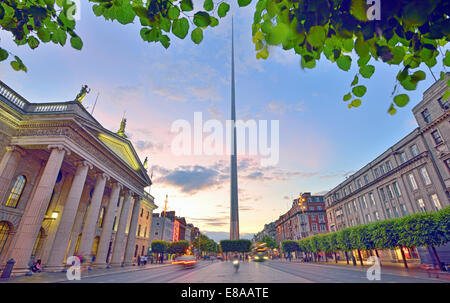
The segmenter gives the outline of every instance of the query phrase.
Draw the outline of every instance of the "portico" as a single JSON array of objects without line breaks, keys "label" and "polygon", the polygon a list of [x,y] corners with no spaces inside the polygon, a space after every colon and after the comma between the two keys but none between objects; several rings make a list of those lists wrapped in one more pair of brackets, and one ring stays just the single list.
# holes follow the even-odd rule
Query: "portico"
[{"label": "portico", "polygon": [[0,271],[11,257],[16,261],[14,273],[27,273],[30,261],[41,259],[44,270],[57,271],[64,269],[67,256],[82,255],[92,266],[129,265],[131,261],[129,250],[133,248],[141,198],[152,204],[154,199],[143,189],[151,185],[151,181],[132,145],[123,132],[115,133],[106,129],[88,113],[81,103],[77,101],[58,103],[31,103],[0,81]]}]

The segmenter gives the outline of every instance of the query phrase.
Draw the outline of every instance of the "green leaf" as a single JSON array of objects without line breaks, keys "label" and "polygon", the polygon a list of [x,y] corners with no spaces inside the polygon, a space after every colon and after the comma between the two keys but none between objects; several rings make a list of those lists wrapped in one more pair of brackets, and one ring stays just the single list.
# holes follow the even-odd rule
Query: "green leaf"
[{"label": "green leaf", "polygon": [[346,55],[342,56],[340,56],[336,61],[337,64],[339,68],[345,71],[348,71],[350,69],[351,65],[351,57]]},{"label": "green leaf", "polygon": [[230,5],[224,2],[223,2],[219,5],[218,10],[217,15],[221,18],[225,17],[230,8]]},{"label": "green leaf", "polygon": [[194,21],[193,19],[194,24],[198,26],[199,27],[206,27],[210,24],[211,20],[210,19],[210,15],[206,12],[201,11],[194,14]]},{"label": "green leaf", "polygon": [[0,61],[3,61],[7,59],[9,55],[7,51],[2,48],[0,48]]},{"label": "green leaf", "polygon": [[217,26],[219,23],[218,19],[212,16],[210,16],[210,26],[213,27]]},{"label": "green leaf", "polygon": [[244,7],[250,4],[252,0],[238,0],[238,3],[240,7]]},{"label": "green leaf", "polygon": [[363,0],[352,0],[351,9],[351,14],[357,19],[361,21],[367,21],[367,9],[365,3],[367,1]]},{"label": "green leaf", "polygon": [[444,99],[442,100],[448,100],[450,95],[450,90],[448,89],[446,89],[446,90],[442,98]]},{"label": "green leaf", "polygon": [[179,15],[180,15],[180,11],[178,7],[176,6],[171,6],[168,11],[168,15],[169,19],[173,20],[178,19]]},{"label": "green leaf", "polygon": [[180,6],[182,11],[192,11],[193,9],[193,4],[192,0],[182,0]]},{"label": "green leaf", "polygon": [[351,99],[352,95],[353,94],[349,93],[347,94],[343,97],[343,101],[347,101]]},{"label": "green leaf", "polygon": [[38,47],[39,45],[39,40],[34,37],[35,36],[30,36],[28,39],[28,44],[32,50],[33,49],[34,49]]},{"label": "green leaf", "polygon": [[282,43],[287,37],[289,33],[289,26],[283,23],[280,23],[271,30],[268,35],[266,39],[267,43],[271,45],[278,45]]},{"label": "green leaf", "polygon": [[351,102],[351,106],[355,107],[359,107],[361,105],[361,101],[360,99],[356,99]]},{"label": "green leaf", "polygon": [[37,35],[40,40],[45,43],[50,41],[51,39],[51,35],[49,31],[43,27],[39,27],[37,31]]},{"label": "green leaf", "polygon": [[363,85],[358,85],[360,86],[353,87],[352,90],[353,94],[357,97],[363,97],[365,94],[367,90],[367,88]]},{"label": "green leaf", "polygon": [[210,11],[213,10],[214,6],[214,4],[212,0],[205,0],[203,6],[206,11]]},{"label": "green leaf", "polygon": [[325,41],[326,35],[324,28],[321,26],[315,26],[311,27],[309,32],[306,38],[308,43],[314,47],[319,47],[323,45]]},{"label": "green leaf", "polygon": [[351,86],[353,86],[357,84],[359,79],[358,80],[358,76],[356,74],[354,78],[354,79],[351,84]]},{"label": "green leaf", "polygon": [[162,30],[164,30],[166,32],[170,32],[171,24],[171,22],[169,18],[166,18],[162,17],[160,22],[160,26]]},{"label": "green leaf", "polygon": [[170,45],[170,38],[166,35],[161,35],[160,40],[159,40],[162,45],[167,49]]},{"label": "green leaf", "polygon": [[181,39],[184,39],[188,33],[189,27],[189,23],[187,19],[183,17],[184,18],[178,19],[173,21],[172,28],[172,33],[176,36]]},{"label": "green leaf", "polygon": [[83,46],[83,43],[80,37],[76,36],[77,37],[72,37],[70,40],[71,46],[76,49],[79,50],[81,50]]},{"label": "green leaf", "polygon": [[424,72],[420,70],[415,72],[411,75],[411,82],[416,83],[425,79],[426,77],[426,76],[425,72]]},{"label": "green leaf", "polygon": [[369,48],[367,44],[364,41],[363,37],[360,36],[356,39],[355,44],[355,50],[356,52],[360,57],[361,58],[365,57],[369,55]]},{"label": "green leaf", "polygon": [[358,66],[360,66],[361,67],[366,65],[370,60],[371,56],[369,54],[368,56],[360,58],[357,60]]},{"label": "green leaf", "polygon": [[194,43],[199,44],[203,39],[203,30],[199,27],[198,27],[192,31],[191,34],[191,38]]},{"label": "green leaf", "polygon": [[392,105],[394,104],[391,104],[388,110],[388,112],[390,115],[394,115],[396,112],[396,110],[394,106]]},{"label": "green leaf", "polygon": [[408,104],[409,100],[410,100],[408,95],[404,94],[399,94],[394,97],[394,103],[399,107],[403,107]]},{"label": "green leaf", "polygon": [[364,65],[366,66],[362,66],[359,70],[360,74],[365,78],[370,78],[373,74],[375,70],[375,67],[372,65]]}]

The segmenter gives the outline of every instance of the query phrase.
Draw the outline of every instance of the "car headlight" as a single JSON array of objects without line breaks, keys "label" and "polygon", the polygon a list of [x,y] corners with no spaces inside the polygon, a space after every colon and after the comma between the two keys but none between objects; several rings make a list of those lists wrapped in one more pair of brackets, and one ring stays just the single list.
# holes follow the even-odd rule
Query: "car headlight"
[{"label": "car headlight", "polygon": [[256,259],[259,259],[259,257],[257,256],[253,257]]},{"label": "car headlight", "polygon": [[262,257],[267,260],[269,258],[266,256]]}]

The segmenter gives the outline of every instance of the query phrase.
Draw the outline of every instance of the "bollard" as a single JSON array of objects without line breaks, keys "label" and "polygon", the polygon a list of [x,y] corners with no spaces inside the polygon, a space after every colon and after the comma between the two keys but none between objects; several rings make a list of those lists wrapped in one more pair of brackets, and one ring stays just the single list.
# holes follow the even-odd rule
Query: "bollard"
[{"label": "bollard", "polygon": [[2,274],[0,278],[3,279],[9,279],[11,275],[11,273],[15,264],[16,263],[14,259],[9,259],[11,260],[7,261],[5,268],[3,270]]}]

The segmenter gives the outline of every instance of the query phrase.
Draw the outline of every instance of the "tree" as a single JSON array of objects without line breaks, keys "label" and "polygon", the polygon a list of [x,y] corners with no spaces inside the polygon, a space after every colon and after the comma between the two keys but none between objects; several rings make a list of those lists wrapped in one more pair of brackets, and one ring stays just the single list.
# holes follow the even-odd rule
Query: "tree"
[{"label": "tree", "polygon": [[352,245],[353,249],[357,249],[359,259],[362,267],[364,265],[363,260],[361,253],[361,250],[369,250],[374,248],[373,243],[367,225],[360,225],[358,226],[352,227],[350,231],[350,238]]},{"label": "tree", "polygon": [[349,264],[348,254],[349,253],[347,252],[352,250],[352,242],[350,238],[350,228],[346,228],[337,232],[337,239],[339,248],[345,252],[345,253],[347,264]]},{"label": "tree", "polygon": [[277,248],[277,244],[275,240],[276,239],[274,239],[268,235],[266,235],[262,238],[261,242],[264,243],[266,243],[267,247],[272,248],[270,249]]},{"label": "tree", "polygon": [[337,240],[337,233],[328,233],[326,239],[328,242],[328,243],[330,251],[334,253],[335,262],[337,263],[337,257],[336,253],[339,249],[339,244]]},{"label": "tree", "polygon": [[371,236],[371,240],[373,243],[376,255],[379,259],[379,257],[377,249],[392,249],[398,246],[398,235],[396,231],[395,220],[397,219],[391,219],[373,223],[369,225],[369,232]]},{"label": "tree", "polygon": [[182,241],[171,242],[168,248],[168,252],[172,254],[181,254],[186,252],[186,251],[189,247],[189,242],[184,240],[180,240]]},{"label": "tree", "polygon": [[160,240],[156,240],[151,243],[152,252],[159,254],[163,254],[166,253],[170,244],[169,242]]},{"label": "tree", "polygon": [[291,253],[297,251],[299,251],[299,246],[297,242],[292,240],[284,240],[281,242],[282,248],[282,250],[287,253],[288,253],[289,259],[290,261],[291,259]]},{"label": "tree", "polygon": [[[398,107],[404,107],[409,101],[409,95],[398,90],[414,91],[418,83],[426,78],[425,72],[417,68],[428,70],[437,65],[437,57],[441,53],[443,66],[450,66],[450,50],[442,51],[449,41],[450,29],[448,18],[449,4],[447,0],[390,0],[380,5],[379,1],[369,2],[362,0],[316,0],[294,1],[257,0],[253,21],[252,32],[257,59],[269,58],[269,46],[280,45],[285,51],[294,50],[299,57],[302,68],[315,68],[322,55],[343,71],[349,71],[352,64],[352,51],[357,57],[358,72],[351,84],[351,91],[342,98],[348,103],[349,108],[360,106],[368,88],[358,80],[371,78],[375,71],[375,65],[369,64],[372,59],[393,66],[399,66],[392,93],[393,101],[388,109],[389,114],[394,114]],[[193,0],[156,0],[152,1],[132,0],[89,0],[93,5],[92,9],[95,15],[124,25],[132,23],[138,18],[141,26],[140,35],[144,41],[159,43],[167,49],[170,45],[172,36],[183,40],[190,33],[191,40],[196,44],[202,43],[205,29],[216,27],[220,19],[226,17],[231,5],[223,1],[215,5],[212,0],[203,0],[203,8],[194,8]],[[22,1],[6,0],[0,4],[0,27],[12,34],[17,45],[27,45],[34,50],[42,43],[52,42],[64,46],[69,34],[72,47],[81,50],[83,42],[75,32],[76,23],[73,17],[76,11],[74,2],[59,0]],[[15,58],[10,63],[15,70],[28,71],[21,59],[11,54]],[[7,59],[11,53],[0,47],[0,61]],[[252,0],[237,0],[240,7],[248,6]],[[446,90],[444,100],[450,96],[450,90]],[[444,79],[446,74],[442,71],[439,78]]]}]

